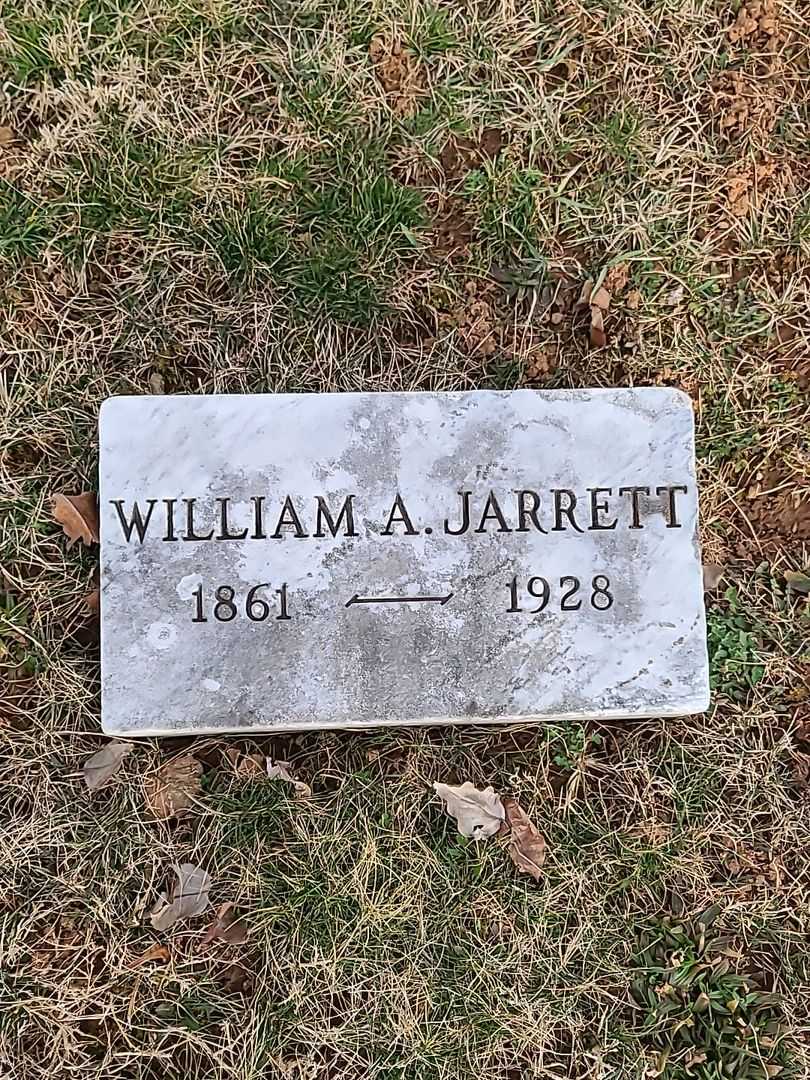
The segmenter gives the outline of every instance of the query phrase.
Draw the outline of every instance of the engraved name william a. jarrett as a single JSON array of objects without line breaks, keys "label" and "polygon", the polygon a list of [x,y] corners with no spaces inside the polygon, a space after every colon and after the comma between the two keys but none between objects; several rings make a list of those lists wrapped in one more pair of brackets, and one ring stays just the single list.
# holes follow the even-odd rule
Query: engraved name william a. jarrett
[{"label": "engraved name william a. jarrett", "polygon": [[[195,497],[150,498],[128,502],[121,499],[109,499],[126,542],[144,542],[147,538],[173,542],[234,541],[297,538],[357,537],[361,506],[355,493],[331,502],[321,495],[306,500],[289,494],[275,498],[258,494],[237,502],[228,496],[202,500]],[[522,488],[508,493],[457,491],[457,503],[439,525],[439,532],[453,536],[489,533],[555,533],[570,530],[578,533],[643,528],[646,515],[662,513],[667,528],[680,528],[678,496],[687,494],[687,485],[637,485],[617,487],[590,487],[578,492],[564,487],[541,492]],[[423,523],[400,492],[378,517],[375,513],[370,530],[382,536],[431,534],[434,525]],[[381,530],[375,522],[385,521]]]}]

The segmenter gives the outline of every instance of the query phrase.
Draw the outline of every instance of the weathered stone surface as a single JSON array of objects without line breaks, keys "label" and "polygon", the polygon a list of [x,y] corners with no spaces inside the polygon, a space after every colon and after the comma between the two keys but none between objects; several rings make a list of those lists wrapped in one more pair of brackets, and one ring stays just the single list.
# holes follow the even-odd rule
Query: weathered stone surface
[{"label": "weathered stone surface", "polygon": [[690,402],[676,390],[616,390],[114,398],[104,403],[100,423],[101,454],[103,722],[108,733],[136,735],[602,716],[685,715],[707,707],[708,685]]}]

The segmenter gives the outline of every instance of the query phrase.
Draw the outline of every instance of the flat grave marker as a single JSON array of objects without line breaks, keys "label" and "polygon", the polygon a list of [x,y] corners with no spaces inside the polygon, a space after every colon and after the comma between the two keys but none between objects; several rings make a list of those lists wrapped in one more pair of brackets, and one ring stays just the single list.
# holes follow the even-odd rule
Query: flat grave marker
[{"label": "flat grave marker", "polygon": [[106,733],[127,736],[625,716],[673,716],[700,712],[708,706],[708,677],[691,404],[683,393],[665,388],[616,390],[121,397],[104,402],[100,420],[102,715]]}]

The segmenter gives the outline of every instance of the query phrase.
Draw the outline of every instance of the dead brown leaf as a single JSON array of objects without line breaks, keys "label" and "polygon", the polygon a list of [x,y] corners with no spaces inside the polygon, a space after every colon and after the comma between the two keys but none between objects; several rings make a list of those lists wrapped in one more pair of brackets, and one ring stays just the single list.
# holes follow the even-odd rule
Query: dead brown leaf
[{"label": "dead brown leaf", "polygon": [[[802,542],[810,541],[810,501],[802,494],[806,483],[805,474],[780,467],[771,467],[758,473],[746,493],[744,512],[753,533],[757,538],[756,549],[760,558],[766,558],[776,552],[795,552]],[[746,558],[750,557],[750,551],[741,542],[735,546],[735,553]]]},{"label": "dead brown leaf", "polygon": [[799,328],[786,320],[777,323],[769,340],[769,346],[773,348],[777,348],[793,341],[799,334]]},{"label": "dead brown leaf", "polygon": [[784,575],[787,584],[790,591],[806,595],[810,593],[810,573],[793,571],[787,570]]},{"label": "dead brown leaf", "polygon": [[741,43],[751,45],[755,41],[761,47],[774,46],[782,37],[779,21],[779,6],[777,0],[748,0],[739,7],[734,23],[726,30],[729,41],[733,44]]},{"label": "dead brown leaf", "polygon": [[91,582],[91,591],[82,599],[85,607],[91,615],[98,617],[100,608],[100,571],[98,565],[93,572]]},{"label": "dead brown leaf", "polygon": [[590,345],[597,350],[606,346],[607,340],[604,328],[604,322],[602,309],[596,305],[592,305],[590,309],[591,314],[590,337]]},{"label": "dead brown leaf", "polygon": [[240,994],[245,996],[251,993],[254,988],[253,974],[239,964],[233,963],[224,968],[218,976],[223,989],[227,993]]},{"label": "dead brown leaf", "polygon": [[178,878],[167,897],[162,897],[155,906],[150,916],[151,925],[157,930],[166,930],[180,920],[196,916],[204,912],[210,905],[208,894],[211,884],[210,875],[202,868],[190,863],[183,863],[172,866]]},{"label": "dead brown leaf", "polygon": [[479,143],[479,149],[481,154],[484,158],[491,159],[497,157],[504,145],[505,139],[504,133],[501,129],[493,127],[487,127],[483,129]]},{"label": "dead brown leaf", "polygon": [[133,966],[137,967],[152,961],[157,961],[161,963],[167,963],[171,957],[170,949],[165,945],[154,943],[142,954],[133,961]]},{"label": "dead brown leaf", "polygon": [[484,163],[497,157],[505,145],[505,134],[500,128],[486,127],[482,131],[479,139],[473,139],[457,134],[451,134],[439,153],[438,158],[444,174],[448,180],[458,180],[473,170],[480,168]]},{"label": "dead brown leaf", "polygon": [[791,765],[794,781],[800,786],[805,787],[810,786],[810,754],[804,753],[800,751],[794,751]]},{"label": "dead brown leaf", "polygon": [[4,146],[10,144],[14,139],[14,133],[11,127],[7,126],[0,126],[0,146]]},{"label": "dead brown leaf", "polygon": [[734,167],[730,170],[726,186],[726,199],[729,212],[735,217],[745,217],[750,209],[758,206],[764,194],[780,181],[779,164],[775,161],[763,161],[748,162]]},{"label": "dead brown leaf", "polygon": [[242,944],[247,940],[248,932],[246,924],[236,916],[234,903],[228,902],[220,907],[215,918],[206,931],[200,943],[200,949],[206,948],[212,941],[221,940],[234,945]]},{"label": "dead brown leaf", "polygon": [[438,256],[449,258],[460,256],[467,254],[473,233],[472,224],[463,211],[451,203],[440,216],[434,220],[432,251]]},{"label": "dead brown leaf", "polygon": [[478,840],[492,836],[499,831],[506,815],[503,803],[490,785],[482,791],[477,789],[468,781],[458,786],[434,782],[433,787],[438,796],[444,801],[446,812],[456,820],[459,833],[464,836]]},{"label": "dead brown leaf", "polygon": [[704,592],[710,592],[715,590],[720,585],[725,573],[725,567],[715,564],[708,563],[703,565],[703,586]]},{"label": "dead brown leaf", "polygon": [[764,137],[771,133],[776,123],[779,110],[779,101],[771,80],[735,70],[722,73],[712,84],[713,108],[719,115],[719,127],[725,138],[730,142],[755,134]]},{"label": "dead brown leaf", "polygon": [[369,56],[374,66],[377,77],[386,93],[393,112],[399,117],[411,117],[416,110],[418,100],[425,93],[425,75],[415,55],[396,41],[387,39],[384,34],[376,34],[369,43]]},{"label": "dead brown leaf", "polygon": [[[524,366],[524,382],[531,384],[542,382],[548,378],[554,369],[557,353],[555,345],[542,345],[538,343],[526,350],[522,358]],[[515,347],[513,355],[519,356],[521,352]]]},{"label": "dead brown leaf", "polygon": [[607,289],[603,284],[591,293],[590,300],[591,306],[599,309],[605,314],[609,309],[611,300],[611,296]]},{"label": "dead brown leaf", "polygon": [[531,821],[525,812],[515,799],[507,797],[503,801],[506,817],[506,825],[508,832],[506,843],[510,857],[521,872],[530,874],[537,882],[540,878],[542,866],[546,855],[546,841]]},{"label": "dead brown leaf", "polygon": [[51,510],[54,520],[61,525],[64,533],[69,539],[68,548],[80,541],[86,545],[99,542],[99,521],[96,495],[92,492],[85,492],[78,495],[54,494],[51,498]]},{"label": "dead brown leaf", "polygon": [[245,782],[266,777],[265,759],[260,753],[243,753],[235,748],[229,748],[225,753],[237,779]]},{"label": "dead brown leaf", "polygon": [[90,791],[96,791],[105,786],[119,770],[124,759],[135,747],[133,743],[114,741],[106,744],[103,748],[92,755],[83,765],[83,774],[86,785]]},{"label": "dead brown leaf", "polygon": [[629,282],[630,273],[629,264],[624,262],[615,265],[609,268],[604,279],[603,286],[608,293],[610,297],[616,296],[622,292]]},{"label": "dead brown leaf", "polygon": [[165,763],[153,775],[146,778],[144,782],[144,790],[148,808],[157,818],[164,819],[178,816],[190,808],[201,789],[200,777],[202,772],[202,765],[191,753],[178,756]]},{"label": "dead brown leaf", "polygon": [[273,762],[269,756],[266,760],[266,771],[269,779],[279,779],[292,784],[298,797],[307,798],[311,796],[312,790],[310,786],[304,782],[297,779],[292,775],[290,763],[284,762]]},{"label": "dead brown leaf", "polygon": [[577,305],[583,307],[589,305],[594,284],[593,279],[589,278],[582,285],[577,301],[576,300]]},{"label": "dead brown leaf", "polygon": [[464,293],[454,310],[439,314],[439,326],[444,329],[455,330],[459,347],[468,355],[487,358],[496,353],[498,346],[498,318],[491,284],[471,278],[464,286]]}]

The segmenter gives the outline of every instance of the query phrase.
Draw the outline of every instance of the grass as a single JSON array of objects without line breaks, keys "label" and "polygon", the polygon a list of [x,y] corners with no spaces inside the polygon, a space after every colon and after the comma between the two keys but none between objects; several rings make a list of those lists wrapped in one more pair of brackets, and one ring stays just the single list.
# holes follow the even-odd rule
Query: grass
[{"label": "grass", "polygon": [[[810,566],[808,407],[808,51],[798,9],[779,5],[776,34],[735,28],[748,10],[720,2],[473,5],[230,0],[0,0],[0,808],[0,1071],[13,1080],[333,1078],[388,1080],[680,1077],[719,1080],[729,993],[778,995],[744,1002],[748,1075],[810,1075],[808,908],[808,606],[783,575]],[[724,583],[707,599],[714,703],[707,716],[666,721],[298,736],[227,744],[286,758],[315,791],[310,801],[275,783],[239,783],[213,740],[191,743],[206,768],[194,814],[168,826],[144,811],[143,779],[185,742],[147,743],[131,755],[114,784],[92,797],[81,783],[80,764],[99,745],[98,630],[84,606],[97,556],[67,547],[47,511],[47,494],[95,487],[97,408],[108,394],[674,384],[691,394],[697,423],[704,561],[726,566]],[[432,780],[473,781],[519,797],[549,843],[541,882],[518,876],[499,846],[462,842],[429,789]],[[146,917],[176,861],[199,861],[213,876],[213,903],[236,902],[251,931],[246,945],[199,947],[204,918],[156,935]],[[594,349],[571,302],[589,277],[613,283],[605,349]],[[698,917],[716,907],[708,953]],[[166,944],[168,959],[139,963],[151,944]]]}]

